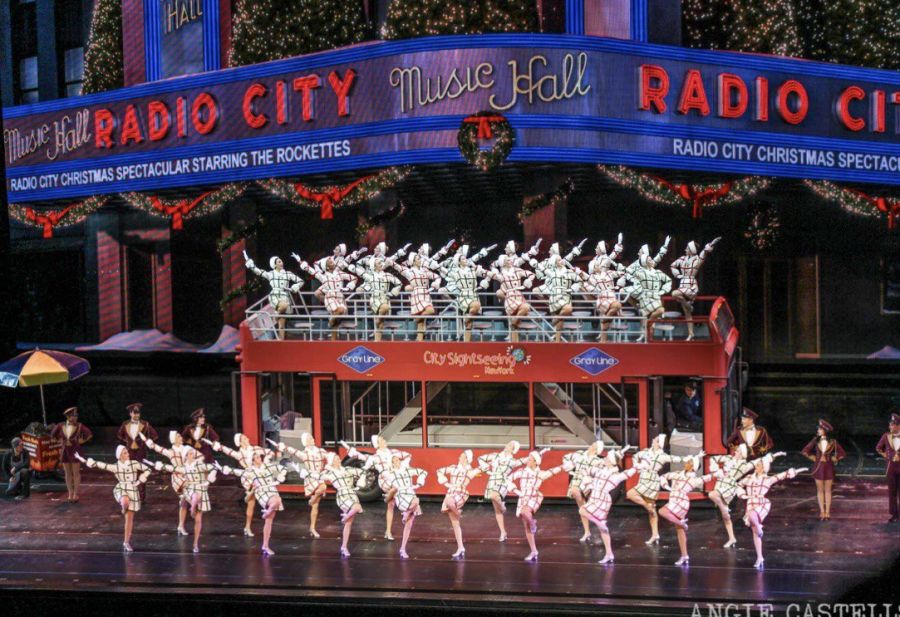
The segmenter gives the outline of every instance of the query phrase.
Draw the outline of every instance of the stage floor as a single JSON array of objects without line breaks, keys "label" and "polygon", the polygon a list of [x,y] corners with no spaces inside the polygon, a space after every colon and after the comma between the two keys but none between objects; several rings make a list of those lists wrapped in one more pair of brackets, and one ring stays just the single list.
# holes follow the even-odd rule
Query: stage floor
[{"label": "stage floor", "polygon": [[191,554],[192,538],[175,535],[176,510],[174,496],[159,474],[151,480],[144,509],[137,516],[133,555],[122,554],[122,521],[105,474],[88,472],[80,504],[67,505],[64,493],[35,492],[29,500],[0,502],[0,587],[6,591],[140,593],[290,601],[416,602],[422,605],[463,606],[473,602],[484,608],[607,609],[673,612],[720,602],[784,605],[797,602],[838,600],[859,585],[885,574],[900,553],[900,524],[886,524],[886,486],[881,478],[847,480],[836,484],[832,522],[818,522],[814,485],[808,477],[778,486],[770,494],[774,506],[765,526],[766,569],[757,572],[750,533],[737,517],[738,550],[724,550],[725,532],[712,507],[693,507],[689,535],[690,567],[672,565],[679,555],[673,526],[661,520],[661,546],[649,548],[643,542],[650,535],[644,510],[625,505],[614,507],[609,520],[617,562],[609,567],[596,564],[604,553],[597,531],[593,545],[579,544],[580,528],[574,504],[547,503],[538,514],[540,562],[524,563],[528,548],[512,503],[506,518],[510,539],[501,545],[491,507],[473,495],[462,519],[467,552],[464,562],[449,559],[455,548],[450,525],[438,502],[426,502],[412,532],[406,562],[397,556],[402,523],[398,515],[394,524],[395,542],[382,539],[385,505],[370,502],[354,524],[350,559],[339,558],[339,514],[332,499],[322,503],[318,528],[322,539],[312,540],[307,533],[309,511],[305,501],[291,498],[276,519],[271,544],[277,555],[266,558],[259,553],[262,522],[255,513],[255,539],[241,536],[243,517],[239,489],[230,478],[212,489],[213,510],[204,521],[201,554]]}]

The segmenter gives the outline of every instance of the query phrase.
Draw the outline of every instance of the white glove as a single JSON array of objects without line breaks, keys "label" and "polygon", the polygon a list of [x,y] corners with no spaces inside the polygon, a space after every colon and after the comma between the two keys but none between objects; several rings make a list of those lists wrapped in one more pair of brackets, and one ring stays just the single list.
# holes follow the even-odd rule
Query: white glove
[{"label": "white glove", "polygon": [[138,432],[138,437],[146,442],[150,442],[150,441],[142,432]]},{"label": "white glove", "polygon": [[300,265],[301,269],[306,270],[310,269],[309,263],[304,260],[305,261],[300,261]]},{"label": "white glove", "polygon": [[393,287],[389,293],[390,297],[395,297],[399,295],[401,291],[401,287],[402,286],[398,285],[394,287]]},{"label": "white glove", "polygon": [[212,444],[212,449],[217,452],[221,451],[222,447],[220,442],[215,442],[213,443]]},{"label": "white glove", "polygon": [[546,448],[543,448],[538,452],[541,457],[542,457],[548,452],[552,449],[548,447],[544,447]]},{"label": "white glove", "polygon": [[569,459],[565,459],[562,464],[562,468],[566,471],[571,471],[573,470],[575,466],[573,462]]},{"label": "white glove", "polygon": [[488,288],[490,284],[490,279],[484,278],[479,285],[479,288],[484,290],[488,289]]},{"label": "white glove", "polygon": [[781,457],[786,456],[786,452],[782,451],[777,452],[773,453],[772,454],[772,459]]},{"label": "white glove", "polygon": [[349,291],[353,291],[356,287],[356,281],[352,281],[347,285],[346,290]]},{"label": "white glove", "polygon": [[574,246],[570,252],[575,256],[579,256],[581,254],[582,250],[579,246]]},{"label": "white glove", "polygon": [[88,467],[92,468],[96,466],[96,461],[92,458],[89,457],[85,462]]},{"label": "white glove", "polygon": [[212,483],[216,481],[217,477],[217,470],[213,469],[208,475],[207,478],[208,482]]},{"label": "white glove", "polygon": [[231,475],[234,471],[232,467],[231,467],[227,465],[222,468],[223,475]]},{"label": "white glove", "polygon": [[365,488],[366,484],[366,477],[365,475],[361,475],[357,481],[356,483],[356,487],[360,489]]},{"label": "white glove", "polygon": [[348,456],[352,458],[356,458],[360,455],[359,454],[358,450],[354,447],[350,447],[348,450]]},{"label": "white glove", "polygon": [[163,467],[163,463],[160,461],[156,461],[153,465],[153,467],[157,472],[162,471]]},{"label": "white glove", "polygon": [[440,289],[440,283],[441,283],[440,279],[435,279],[435,280],[431,285],[430,287],[436,291]]},{"label": "white glove", "polygon": [[301,282],[296,283],[290,287],[291,291],[295,293],[299,293],[300,290],[303,285],[303,281],[299,281]]},{"label": "white glove", "polygon": [[523,284],[526,289],[531,289],[533,283],[533,279],[529,278],[525,280]]},{"label": "white glove", "polygon": [[255,268],[255,264],[253,260],[248,258],[245,262],[245,267],[248,269],[253,269]]},{"label": "white glove", "polygon": [[303,263],[302,260],[299,255],[294,252],[292,252],[291,255],[298,263]]},{"label": "white glove", "polygon": [[670,242],[670,236],[666,236],[663,246],[664,249],[667,249]]}]

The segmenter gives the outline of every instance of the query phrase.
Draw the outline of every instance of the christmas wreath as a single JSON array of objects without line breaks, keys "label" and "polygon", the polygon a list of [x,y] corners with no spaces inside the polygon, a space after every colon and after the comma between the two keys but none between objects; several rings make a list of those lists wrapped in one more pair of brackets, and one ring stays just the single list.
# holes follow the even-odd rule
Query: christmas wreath
[{"label": "christmas wreath", "polygon": [[[510,124],[505,117],[494,112],[482,111],[464,118],[457,135],[459,150],[467,162],[485,171],[498,167],[508,156],[515,142],[515,135]],[[482,149],[478,142],[492,140],[494,141],[489,149]]]}]

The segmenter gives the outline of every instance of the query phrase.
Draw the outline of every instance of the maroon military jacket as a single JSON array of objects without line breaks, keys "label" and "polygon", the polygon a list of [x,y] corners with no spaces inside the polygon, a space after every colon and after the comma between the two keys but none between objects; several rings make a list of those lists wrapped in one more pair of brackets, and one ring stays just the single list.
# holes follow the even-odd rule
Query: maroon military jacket
[{"label": "maroon military jacket", "polygon": [[[756,459],[764,455],[774,448],[774,443],[765,428],[755,424],[756,434],[753,444],[748,444],[749,453],[748,460]],[[739,445],[746,443],[743,433],[746,429],[739,425],[728,438],[726,444],[732,454]]]},{"label": "maroon military jacket", "polygon": [[[140,461],[147,456],[147,451],[145,443],[139,436],[133,440],[127,428],[132,421],[128,420],[121,425],[117,434],[117,438],[120,444],[124,445],[128,450],[131,460],[136,460]],[[139,420],[140,427],[139,432],[148,438],[154,441],[158,441],[158,433],[146,420]]]},{"label": "maroon military jacket", "polygon": [[195,448],[203,455],[205,462],[212,463],[214,459],[212,447],[208,444],[202,441],[204,438],[214,442],[219,441],[219,436],[213,427],[208,423],[201,427],[201,433],[197,439],[194,438],[194,430],[197,426],[193,424],[183,427],[182,436],[184,443]]},{"label": "maroon military jacket", "polygon": [[896,468],[900,468],[900,449],[895,448],[893,444],[892,435],[890,432],[885,432],[876,446],[876,452],[887,460],[887,471],[891,470],[892,464]]},{"label": "maroon military jacket", "polygon": [[75,455],[81,453],[81,445],[90,440],[93,436],[91,431],[83,424],[79,422],[75,425],[75,429],[69,438],[66,437],[64,428],[67,422],[60,422],[55,425],[51,431],[50,435],[51,439],[58,442],[62,442],[61,462],[66,463],[75,463],[79,462]]}]

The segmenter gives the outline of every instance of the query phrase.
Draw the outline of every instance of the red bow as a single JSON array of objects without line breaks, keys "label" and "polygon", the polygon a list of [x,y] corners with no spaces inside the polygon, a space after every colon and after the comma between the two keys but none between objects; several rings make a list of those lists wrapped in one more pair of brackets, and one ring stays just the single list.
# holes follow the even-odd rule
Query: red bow
[{"label": "red bow", "polygon": [[725,196],[730,192],[732,185],[731,181],[727,182],[720,187],[699,190],[688,184],[680,184],[674,185],[661,178],[655,177],[656,180],[671,190],[684,200],[692,203],[692,217],[698,219],[702,217],[702,210],[703,206],[713,203]]},{"label": "red bow", "polygon": [[319,191],[309,188],[301,183],[296,183],[294,187],[298,195],[306,199],[316,202],[321,206],[321,220],[333,219],[333,208],[349,194],[359,185],[374,176],[369,175],[359,179],[349,184],[342,187],[334,187],[324,191]]},{"label": "red bow", "polygon": [[464,124],[477,124],[477,139],[491,139],[493,136],[491,126],[493,122],[501,122],[506,119],[502,116],[471,116],[464,119]]},{"label": "red bow", "polygon": [[150,197],[151,204],[154,209],[170,217],[173,230],[179,230],[183,229],[183,218],[202,202],[202,201],[214,191],[209,191],[192,200],[185,199],[177,202],[173,205],[164,204],[158,197],[154,196]]},{"label": "red bow", "polygon": [[72,204],[64,209],[58,211],[38,212],[29,207],[25,207],[25,215],[28,220],[42,226],[43,230],[43,238],[47,239],[53,237],[53,228],[59,224],[60,222],[76,204]]},{"label": "red bow", "polygon": [[853,192],[857,194],[873,205],[881,212],[887,214],[888,229],[893,230],[900,220],[900,200],[894,202],[883,196],[873,197],[861,191],[853,190]]}]

